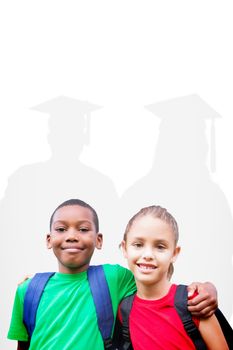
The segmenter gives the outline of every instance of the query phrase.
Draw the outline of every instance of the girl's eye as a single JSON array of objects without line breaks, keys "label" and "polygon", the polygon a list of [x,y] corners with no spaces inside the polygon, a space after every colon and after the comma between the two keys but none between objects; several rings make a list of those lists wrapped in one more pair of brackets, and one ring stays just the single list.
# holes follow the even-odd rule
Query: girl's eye
[{"label": "girl's eye", "polygon": [[167,248],[163,245],[159,245],[156,247],[160,250],[163,250]]},{"label": "girl's eye", "polygon": [[142,247],[142,243],[136,242],[132,244],[134,245],[133,246],[137,248],[138,248]]}]

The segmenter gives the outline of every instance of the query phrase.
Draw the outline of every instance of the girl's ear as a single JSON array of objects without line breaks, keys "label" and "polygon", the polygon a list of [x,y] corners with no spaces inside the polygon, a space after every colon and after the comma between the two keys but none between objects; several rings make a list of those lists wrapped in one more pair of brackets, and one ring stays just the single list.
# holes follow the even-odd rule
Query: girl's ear
[{"label": "girl's ear", "polygon": [[51,249],[52,248],[51,241],[51,234],[50,233],[46,235],[46,244],[48,249]]},{"label": "girl's ear", "polygon": [[127,241],[123,240],[120,245],[121,248],[123,253],[123,255],[127,260],[128,254],[127,256],[126,242]]},{"label": "girl's ear", "polygon": [[177,246],[174,251],[172,261],[173,264],[175,262],[177,258],[180,253],[181,249],[181,247]]}]

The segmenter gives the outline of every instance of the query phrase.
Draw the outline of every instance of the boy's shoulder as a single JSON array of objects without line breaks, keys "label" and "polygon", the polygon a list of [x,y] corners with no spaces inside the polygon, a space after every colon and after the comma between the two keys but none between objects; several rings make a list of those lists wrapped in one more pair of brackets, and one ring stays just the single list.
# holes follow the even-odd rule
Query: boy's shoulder
[{"label": "boy's shoulder", "polygon": [[25,293],[29,284],[34,276],[30,277],[29,277],[24,280],[18,284],[17,290],[21,295],[21,293]]},{"label": "boy's shoulder", "polygon": [[104,264],[103,267],[105,274],[107,280],[109,285],[110,289],[112,289],[116,288],[124,298],[127,294],[131,294],[133,290],[134,292],[135,290],[135,280],[133,275],[131,271],[128,269],[118,264],[113,265],[109,264]]},{"label": "boy's shoulder", "polygon": [[[117,282],[123,281],[127,281],[134,280],[133,275],[129,269],[122,266],[118,264],[102,264],[103,269],[108,282],[119,281]],[[48,284],[51,277],[55,281],[59,280],[58,276],[60,275],[55,272],[53,273],[44,272],[40,272],[35,274],[18,285],[17,292],[21,298],[24,298],[25,294],[30,283],[34,278],[35,281],[35,275],[37,278],[37,284],[41,284],[41,280],[41,279],[45,279]],[[47,278],[46,275],[50,275]],[[38,283],[39,278],[40,280]]]},{"label": "boy's shoulder", "polygon": [[24,301],[24,298],[29,284],[32,279],[32,277],[30,277],[23,281],[18,284],[16,291],[16,296],[21,303],[25,302]]}]

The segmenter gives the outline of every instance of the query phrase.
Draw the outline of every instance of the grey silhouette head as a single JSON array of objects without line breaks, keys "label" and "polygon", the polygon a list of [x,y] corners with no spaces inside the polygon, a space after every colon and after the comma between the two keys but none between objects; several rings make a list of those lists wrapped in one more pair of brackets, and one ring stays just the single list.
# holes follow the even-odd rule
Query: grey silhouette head
[{"label": "grey silhouette head", "polygon": [[165,128],[170,131],[171,138],[174,139],[175,135],[171,136],[175,132],[177,133],[177,137],[181,137],[186,145],[191,144],[191,140],[199,140],[207,150],[207,146],[204,143],[206,138],[205,136],[206,120],[211,120],[210,131],[210,158],[211,170],[215,171],[215,128],[214,123],[215,119],[221,117],[218,113],[196,94],[193,94],[182,97],[171,99],[146,106],[146,108],[158,117],[161,118],[161,128]]},{"label": "grey silhouette head", "polygon": [[75,150],[76,154],[81,152],[83,146],[89,144],[90,122],[90,117],[92,112],[97,110],[102,107],[91,103],[64,96],[60,96],[44,102],[31,108],[33,110],[50,115],[49,122],[49,131],[48,140],[53,152],[59,152],[60,156],[62,156],[62,150]]}]

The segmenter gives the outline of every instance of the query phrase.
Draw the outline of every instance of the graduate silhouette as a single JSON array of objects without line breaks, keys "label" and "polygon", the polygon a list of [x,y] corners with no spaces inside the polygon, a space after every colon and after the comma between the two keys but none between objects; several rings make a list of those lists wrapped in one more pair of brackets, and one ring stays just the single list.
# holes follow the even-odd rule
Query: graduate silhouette
[{"label": "graduate silhouette", "polygon": [[[100,217],[101,229],[105,235],[105,241],[111,242],[114,237],[109,237],[114,231],[110,224],[113,213],[118,200],[117,194],[113,183],[109,178],[98,171],[82,163],[79,158],[84,146],[89,143],[90,119],[90,114],[99,109],[99,106],[64,96],[60,96],[33,107],[32,109],[39,112],[49,114],[49,129],[48,140],[51,150],[51,157],[47,160],[37,163],[23,166],[10,176],[4,197],[0,204],[0,215],[4,217],[3,232],[9,232],[13,243],[22,244],[22,252],[28,256],[28,261],[24,259],[24,266],[23,271],[27,272],[31,257],[36,260],[35,256],[40,239],[43,245],[44,235],[47,231],[49,216],[56,205],[69,198],[79,198],[93,205]],[[38,258],[37,267],[49,268]],[[28,251],[35,250],[31,256]],[[110,258],[112,253],[105,252]],[[9,228],[8,222],[12,222]]]},{"label": "graduate silhouette", "polygon": [[119,243],[114,241],[114,232],[113,219],[118,201],[118,197],[112,181],[106,176],[94,169],[80,162],[79,157],[84,146],[88,141],[90,114],[95,112],[99,106],[67,97],[61,96],[36,106],[32,110],[49,114],[49,129],[48,140],[51,150],[51,157],[44,161],[23,166],[14,172],[9,178],[5,193],[0,203],[0,226],[1,232],[4,237],[4,248],[1,253],[1,267],[6,266],[7,272],[2,275],[2,286],[7,286],[7,291],[1,291],[1,313],[5,323],[0,325],[5,329],[0,332],[5,335],[9,324],[9,320],[14,294],[17,284],[27,273],[31,274],[40,271],[57,270],[57,264],[51,252],[46,249],[45,237],[49,230],[49,219],[55,207],[65,200],[72,198],[80,198],[94,207],[99,215],[100,223],[100,229],[104,236],[104,242],[102,251],[95,252],[92,263],[115,262],[112,250]]},{"label": "graduate silhouette", "polygon": [[[139,180],[127,190],[122,197],[121,204],[121,215],[125,223],[140,207],[156,204],[164,206],[177,218],[181,234],[180,243],[182,247],[181,255],[175,266],[174,280],[181,281],[188,283],[195,280],[202,281],[212,281],[216,286],[219,293],[219,304],[225,315],[230,316],[232,312],[233,288],[232,258],[233,250],[233,226],[232,215],[226,197],[218,184],[213,181],[208,166],[208,161],[213,172],[215,164],[214,120],[220,117],[210,106],[197,95],[190,95],[146,106],[153,113],[161,119],[158,140],[152,167],[147,175]],[[208,143],[208,134],[211,141]]]}]

